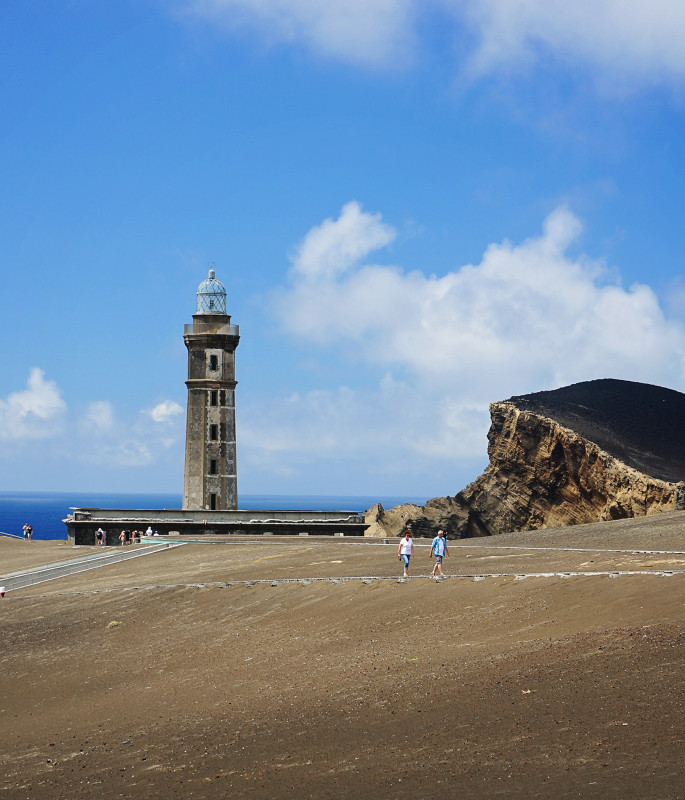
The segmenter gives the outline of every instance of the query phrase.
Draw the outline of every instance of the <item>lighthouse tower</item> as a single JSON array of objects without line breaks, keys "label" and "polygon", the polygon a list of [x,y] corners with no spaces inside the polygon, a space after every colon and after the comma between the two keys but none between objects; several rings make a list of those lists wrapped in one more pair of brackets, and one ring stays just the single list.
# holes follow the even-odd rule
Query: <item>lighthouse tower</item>
[{"label": "lighthouse tower", "polygon": [[236,438],[235,429],[235,351],[239,342],[239,330],[227,313],[226,290],[222,283],[216,279],[214,269],[210,269],[207,279],[200,284],[197,291],[197,310],[190,325],[185,325],[184,341],[188,350],[188,389],[183,509],[229,510],[237,508]]}]

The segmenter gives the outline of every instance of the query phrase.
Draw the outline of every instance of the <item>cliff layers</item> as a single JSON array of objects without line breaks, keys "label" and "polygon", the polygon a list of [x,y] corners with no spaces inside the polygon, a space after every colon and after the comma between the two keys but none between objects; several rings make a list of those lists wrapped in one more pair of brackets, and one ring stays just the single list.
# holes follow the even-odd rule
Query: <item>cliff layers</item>
[{"label": "cliff layers", "polygon": [[410,525],[416,536],[431,536],[442,527],[452,539],[641,516],[665,510],[685,509],[685,395],[675,391],[632,382],[609,379],[579,383],[553,391],[515,397],[490,405],[491,425],[488,435],[489,465],[482,475],[454,497],[435,498],[423,506],[406,505],[385,511],[379,504],[367,512],[368,535],[399,535],[404,525]]}]

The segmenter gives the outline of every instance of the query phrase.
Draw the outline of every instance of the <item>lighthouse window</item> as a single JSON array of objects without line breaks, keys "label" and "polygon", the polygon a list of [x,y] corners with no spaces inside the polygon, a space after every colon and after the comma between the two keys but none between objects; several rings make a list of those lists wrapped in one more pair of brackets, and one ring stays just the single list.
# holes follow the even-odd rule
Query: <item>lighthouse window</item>
[{"label": "lighthouse window", "polygon": [[210,405],[213,406],[217,406],[218,404],[218,391],[213,389],[210,393]]},{"label": "lighthouse window", "polygon": [[225,407],[226,403],[226,394],[225,390],[221,390],[220,393],[220,405]]},{"label": "lighthouse window", "polygon": [[212,424],[211,426],[210,424],[210,440],[213,441],[217,441],[218,437],[218,427],[216,424]]},{"label": "lighthouse window", "polygon": [[213,460],[210,460],[210,467],[209,474],[212,475],[216,475],[217,473],[217,462],[215,459],[211,459]]},{"label": "lighthouse window", "polygon": [[218,358],[216,355],[212,354],[211,356],[210,354],[210,365],[209,363],[210,370],[215,371],[218,369]]},{"label": "lighthouse window", "polygon": [[217,496],[215,493],[211,493],[210,496],[210,510],[216,510],[217,504]]}]

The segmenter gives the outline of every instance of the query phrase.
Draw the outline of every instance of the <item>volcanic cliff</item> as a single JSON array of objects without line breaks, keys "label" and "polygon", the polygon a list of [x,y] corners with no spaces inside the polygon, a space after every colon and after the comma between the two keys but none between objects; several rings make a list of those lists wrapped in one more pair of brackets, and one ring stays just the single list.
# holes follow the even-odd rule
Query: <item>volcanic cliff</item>
[{"label": "volcanic cliff", "polygon": [[425,506],[404,505],[385,511],[380,504],[367,511],[368,535],[399,535],[408,524],[416,536],[432,536],[442,527],[449,538],[461,538],[641,516],[667,510],[685,509],[685,394],[660,387],[621,380],[605,379],[574,384],[560,389],[518,396],[490,405],[491,425],[488,435],[489,465],[482,475],[455,496],[430,499]]}]

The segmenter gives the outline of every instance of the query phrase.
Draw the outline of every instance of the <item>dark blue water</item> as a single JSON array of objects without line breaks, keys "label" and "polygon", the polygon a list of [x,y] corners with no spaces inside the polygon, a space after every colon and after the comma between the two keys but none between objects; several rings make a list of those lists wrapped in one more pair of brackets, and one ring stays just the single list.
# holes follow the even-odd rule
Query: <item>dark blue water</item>
[{"label": "dark blue water", "polygon": [[[179,509],[182,503],[182,494],[142,493],[42,493],[0,492],[0,532],[22,536],[23,525],[28,522],[33,528],[33,538],[43,540],[66,539],[66,527],[62,521],[73,507],[140,509]],[[239,495],[239,508],[246,510],[345,510],[362,512],[379,501],[386,508],[409,502],[424,504],[428,497],[285,495]]]}]

